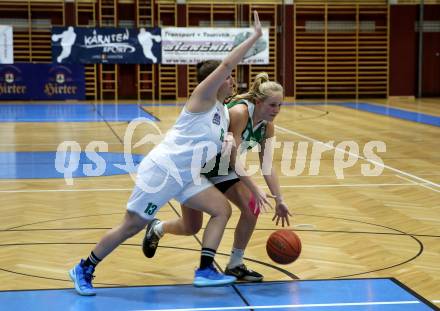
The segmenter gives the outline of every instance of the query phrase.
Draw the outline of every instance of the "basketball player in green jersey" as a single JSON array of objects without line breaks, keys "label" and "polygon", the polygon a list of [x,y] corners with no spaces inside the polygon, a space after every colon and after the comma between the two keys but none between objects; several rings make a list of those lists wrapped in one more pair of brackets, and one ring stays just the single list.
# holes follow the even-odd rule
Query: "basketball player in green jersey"
[{"label": "basketball player in green jersey", "polygon": [[[259,154],[260,162],[265,180],[276,202],[274,220],[277,226],[281,220],[282,226],[290,225],[289,220],[290,213],[281,193],[277,175],[272,167],[272,144],[274,135],[274,119],[279,113],[283,96],[283,89],[280,84],[270,81],[266,73],[259,73],[247,93],[236,96],[227,104],[230,120],[229,130],[232,134],[239,152],[243,153],[259,144],[261,148]],[[204,175],[232,202],[240,209],[241,215],[234,234],[234,243],[229,262],[226,268],[225,273],[236,277],[241,280],[252,281],[261,281],[264,277],[257,272],[247,268],[243,263],[244,251],[251,237],[257,222],[259,211],[255,206],[255,201],[251,192],[239,178],[236,173],[226,166],[227,173],[221,171],[221,156],[218,155],[213,169]],[[166,233],[178,235],[193,235],[199,231],[203,223],[202,213],[182,205],[182,218],[162,222],[157,219],[153,220],[148,226],[143,243],[143,253],[150,258],[154,256],[160,238]],[[230,159],[235,159],[236,153],[234,148]],[[263,164],[271,166],[264,168]],[[210,167],[208,163],[205,167]]]}]

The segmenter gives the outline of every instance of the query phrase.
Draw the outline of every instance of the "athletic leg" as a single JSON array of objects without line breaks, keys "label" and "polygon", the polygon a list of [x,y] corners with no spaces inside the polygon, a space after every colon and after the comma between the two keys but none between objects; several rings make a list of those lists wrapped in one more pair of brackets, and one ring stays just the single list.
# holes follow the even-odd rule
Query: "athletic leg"
[{"label": "athletic leg", "polygon": [[246,266],[243,262],[244,252],[253,233],[258,219],[258,213],[256,216],[253,211],[253,206],[250,206],[252,195],[246,186],[241,182],[236,182],[225,191],[225,196],[240,209],[240,217],[234,233],[234,238],[233,249],[232,249],[229,262],[225,271],[226,274],[235,276],[237,279],[255,282],[262,281],[263,275],[246,267]]},{"label": "athletic leg", "polygon": [[168,221],[163,222],[163,232],[172,234],[177,235],[185,235],[189,236],[198,233],[202,226],[203,222],[203,213],[200,211],[191,208],[184,204],[181,204],[182,217],[178,218]]},{"label": "athletic leg", "polygon": [[235,205],[240,209],[240,217],[238,222],[236,228],[234,235],[234,242],[233,247],[239,249],[244,249],[246,248],[255,228],[258,218],[253,212],[249,206],[252,195],[246,186],[241,182],[237,182],[232,186],[225,192],[225,196]]},{"label": "athletic leg", "polygon": [[[119,225],[107,232],[103,238],[99,241],[87,259],[83,260],[68,272],[74,283],[76,291],[82,295],[95,295],[96,292],[92,285],[93,273],[97,264],[113,251],[117,247],[127,239],[138,233],[152,219],[160,208],[170,199],[175,195],[182,191],[176,181],[167,175],[164,171],[153,164],[146,158],[142,161],[141,165],[145,165],[149,168],[143,172],[138,172],[137,181],[129,200],[127,204],[127,211],[123,220]],[[153,191],[147,191],[146,187],[143,189],[138,185],[142,185],[151,187],[159,185],[161,187],[155,187]]]},{"label": "athletic leg", "polygon": [[164,235],[168,233],[176,235],[192,235],[197,233],[201,228],[203,221],[203,212],[189,208],[183,204],[181,205],[182,216],[173,220],[161,221],[158,219],[154,219],[148,224],[142,244],[142,249],[145,256],[149,258],[154,257],[159,241]]},{"label": "athletic leg", "polygon": [[96,294],[96,290],[93,287],[92,283],[93,275],[96,265],[115,249],[117,247],[129,238],[133,236],[143,229],[148,221],[137,214],[133,212],[127,211],[121,224],[107,232],[105,236],[99,241],[87,259],[88,260],[83,260],[74,267],[69,272],[70,277],[74,283],[75,289],[79,294],[88,296]]},{"label": "athletic leg", "polygon": [[139,215],[133,212],[127,211],[124,218],[123,222],[119,225],[107,232],[107,233],[98,243],[95,247],[93,251],[96,256],[102,260],[118,246],[126,240],[141,231],[145,227],[148,222],[148,220],[139,216]]},{"label": "athletic leg", "polygon": [[221,240],[227,223],[231,215],[231,207],[225,196],[214,187],[210,187],[191,197],[183,203],[188,207],[194,210],[207,213],[211,216],[207,224],[203,237],[203,242],[202,240],[203,247],[208,247],[213,249],[217,249]]},{"label": "athletic leg", "polygon": [[192,196],[187,200],[182,201],[189,207],[198,211],[205,212],[211,216],[204,232],[202,242],[202,250],[200,263],[200,267],[196,270],[193,284],[196,286],[213,286],[224,285],[232,283],[237,279],[233,276],[227,276],[220,273],[216,270],[213,264],[215,254],[222,238],[227,222],[231,214],[231,208],[228,201],[221,192],[214,187],[210,187]]}]

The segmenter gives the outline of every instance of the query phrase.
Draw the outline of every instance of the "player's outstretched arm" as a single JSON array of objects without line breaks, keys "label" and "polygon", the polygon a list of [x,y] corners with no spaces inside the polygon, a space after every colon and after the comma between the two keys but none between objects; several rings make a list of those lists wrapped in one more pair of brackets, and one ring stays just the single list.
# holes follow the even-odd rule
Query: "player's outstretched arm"
[{"label": "player's outstretched arm", "polygon": [[262,35],[262,30],[257,11],[254,11],[254,33],[230,52],[216,69],[204,80],[195,88],[186,105],[186,109],[191,112],[201,112],[209,110],[215,103],[218,90],[225,81],[227,77],[231,75],[232,71],[235,67],[242,59],[246,53]]},{"label": "player's outstretched arm", "polygon": [[267,185],[269,189],[275,200],[275,212],[272,221],[275,221],[277,226],[281,220],[282,227],[286,226],[284,225],[290,226],[289,216],[292,216],[286,203],[285,203],[281,194],[281,189],[278,177],[276,171],[273,166],[273,151],[274,149],[272,144],[274,143],[274,125],[271,121],[267,126],[266,136],[261,145],[261,149],[259,155],[260,163],[264,178]]}]

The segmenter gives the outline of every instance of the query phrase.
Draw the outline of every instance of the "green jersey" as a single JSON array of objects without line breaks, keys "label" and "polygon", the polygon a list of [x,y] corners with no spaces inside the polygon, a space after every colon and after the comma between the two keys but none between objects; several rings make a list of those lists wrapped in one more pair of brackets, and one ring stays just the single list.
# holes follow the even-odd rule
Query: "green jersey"
[{"label": "green jersey", "polygon": [[[267,122],[263,120],[254,125],[252,119],[255,108],[255,104],[247,100],[241,99],[243,100],[233,101],[226,105],[228,109],[240,104],[243,104],[247,106],[249,115],[248,120],[246,126],[241,135],[242,142],[239,151],[241,154],[251,149],[262,142],[265,138],[267,125]],[[214,166],[212,162],[214,159],[209,162],[205,166],[206,169],[213,167],[209,172],[203,173],[207,178],[215,177],[221,175],[227,175],[229,166],[220,170],[221,154],[217,154]]]},{"label": "green jersey", "polygon": [[241,153],[251,149],[257,145],[257,143],[259,144],[265,139],[267,122],[262,120],[255,125],[253,123],[253,119],[252,119],[255,108],[255,104],[252,103],[246,100],[240,100],[238,101],[234,101],[227,104],[227,108],[229,109],[239,104],[245,104],[248,108],[249,115],[247,124],[244,130],[241,135],[242,143],[242,147],[240,150]]}]

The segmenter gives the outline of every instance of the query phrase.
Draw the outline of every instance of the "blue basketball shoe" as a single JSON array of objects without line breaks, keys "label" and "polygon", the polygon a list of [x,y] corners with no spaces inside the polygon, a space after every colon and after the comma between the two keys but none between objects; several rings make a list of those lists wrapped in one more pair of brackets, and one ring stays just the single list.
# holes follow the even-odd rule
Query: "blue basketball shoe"
[{"label": "blue basketball shoe", "polygon": [[197,287],[203,287],[218,286],[231,284],[236,281],[236,277],[223,274],[217,271],[215,267],[212,264],[204,269],[200,269],[200,268],[195,271],[195,275],[193,285]]},{"label": "blue basketball shoe", "polygon": [[92,284],[93,274],[94,270],[95,270],[93,266],[84,266],[85,261],[81,258],[81,262],[76,265],[69,272],[70,278],[74,283],[77,293],[81,295],[88,296],[96,295],[96,291]]}]

